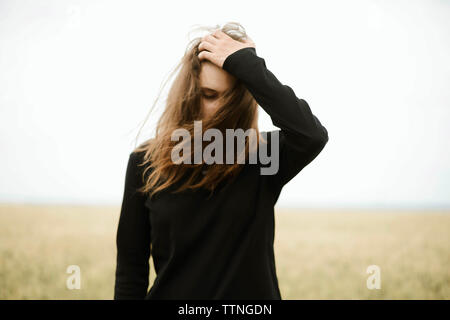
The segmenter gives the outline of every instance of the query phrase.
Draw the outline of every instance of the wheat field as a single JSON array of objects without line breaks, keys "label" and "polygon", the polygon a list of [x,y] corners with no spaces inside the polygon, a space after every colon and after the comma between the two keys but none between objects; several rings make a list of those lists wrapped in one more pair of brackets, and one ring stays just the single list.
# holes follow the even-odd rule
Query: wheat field
[{"label": "wheat field", "polygon": [[[275,254],[277,272],[282,298],[286,299],[450,299],[450,211],[330,210],[286,210],[276,209]],[[115,239],[120,207],[52,206],[16,205],[2,204],[0,208],[0,299],[112,299],[113,295],[116,250]],[[65,284],[70,275],[66,272],[69,265],[78,265],[81,271],[81,289],[69,290]],[[380,269],[380,289],[367,289],[366,281],[370,275],[366,271],[369,265],[377,265]],[[150,286],[156,276],[151,261]]]}]

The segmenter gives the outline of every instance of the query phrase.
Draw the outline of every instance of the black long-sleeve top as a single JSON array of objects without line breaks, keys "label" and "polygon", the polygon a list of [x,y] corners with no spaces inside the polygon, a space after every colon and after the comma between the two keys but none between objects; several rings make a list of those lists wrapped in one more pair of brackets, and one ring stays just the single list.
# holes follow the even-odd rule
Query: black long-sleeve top
[{"label": "black long-sleeve top", "polygon": [[[117,258],[114,299],[281,299],[274,257],[274,206],[283,187],[320,153],[328,141],[328,132],[313,113],[305,100],[297,98],[291,87],[282,84],[266,67],[265,60],[257,55],[255,48],[243,48],[229,55],[225,60],[222,68],[242,81],[258,103],[270,116],[274,125],[280,129],[267,132],[268,151],[275,131],[279,136],[279,171],[272,175],[261,175],[260,164],[246,164],[237,177],[208,199],[209,191],[191,190],[176,194],[163,191],[151,199],[135,191],[142,185],[142,166],[136,166],[141,162],[142,153],[133,152],[129,155],[124,192],[116,238]],[[156,275],[155,280],[149,291],[149,260],[152,254]]]}]

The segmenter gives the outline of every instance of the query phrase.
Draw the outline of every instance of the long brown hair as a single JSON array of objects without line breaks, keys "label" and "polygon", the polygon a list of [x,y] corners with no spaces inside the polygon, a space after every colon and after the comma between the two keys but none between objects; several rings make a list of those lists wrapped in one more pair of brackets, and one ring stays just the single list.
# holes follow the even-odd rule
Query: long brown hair
[{"label": "long brown hair", "polygon": [[[145,167],[142,173],[142,180],[144,184],[138,191],[152,196],[156,193],[184,180],[178,189],[172,192],[180,192],[187,189],[205,188],[212,192],[220,183],[236,177],[242,168],[243,163],[223,164],[216,163],[208,165],[207,174],[203,175],[201,171],[206,168],[203,159],[201,164],[175,164],[171,158],[172,149],[178,142],[170,140],[173,131],[180,128],[187,129],[193,138],[194,134],[194,120],[202,120],[202,138],[204,131],[210,128],[219,129],[225,137],[225,129],[252,129],[256,134],[256,144],[250,143],[246,136],[244,152],[247,160],[250,152],[255,152],[260,141],[266,142],[260,134],[257,123],[258,117],[258,107],[257,102],[241,81],[237,80],[232,88],[224,94],[220,101],[220,107],[211,118],[206,120],[200,119],[201,105],[201,92],[199,82],[201,63],[197,55],[201,37],[197,37],[190,41],[182,58],[172,73],[179,71],[170,88],[166,101],[164,110],[156,126],[156,136],[139,145],[133,152],[144,152],[143,161],[139,165]],[[219,29],[235,40],[240,41],[247,39],[246,31],[239,23],[229,22]],[[199,26],[197,29],[211,32],[219,28]],[[191,157],[195,149],[191,147]],[[202,142],[203,149],[206,143]]]}]

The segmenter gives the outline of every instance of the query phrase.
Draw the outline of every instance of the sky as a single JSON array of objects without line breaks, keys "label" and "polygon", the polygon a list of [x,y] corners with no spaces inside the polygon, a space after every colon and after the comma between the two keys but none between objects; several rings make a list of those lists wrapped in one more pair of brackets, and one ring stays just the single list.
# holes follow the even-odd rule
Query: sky
[{"label": "sky", "polygon": [[[163,82],[182,56],[189,40],[195,37],[190,32],[196,25],[217,26],[233,20],[241,23],[256,45],[257,54],[265,60],[267,68],[284,84],[289,85],[299,97],[307,101],[312,111],[329,131],[329,141],[319,156],[284,187],[277,203],[277,207],[347,208],[450,208],[450,41],[450,1],[183,1],[24,1],[1,0],[0,5],[0,202],[119,205],[122,199],[127,161],[140,128],[157,96]],[[150,136],[162,108],[160,104],[146,121],[137,141],[144,141]],[[260,107],[259,130],[276,130],[269,116]]]}]

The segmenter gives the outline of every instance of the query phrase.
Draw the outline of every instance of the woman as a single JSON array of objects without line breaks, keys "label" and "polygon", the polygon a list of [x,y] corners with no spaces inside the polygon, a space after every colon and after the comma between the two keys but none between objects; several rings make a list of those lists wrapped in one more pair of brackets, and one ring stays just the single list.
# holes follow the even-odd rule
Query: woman
[{"label": "woman", "polygon": [[[130,154],[125,181],[125,187],[117,234],[117,264],[114,299],[281,299],[276,272],[273,243],[274,237],[274,206],[283,187],[319,154],[329,139],[327,130],[313,114],[305,100],[299,99],[290,87],[281,83],[266,67],[265,60],[257,55],[255,45],[238,23],[230,23],[203,37],[192,41],[179,65],[181,68],[169,92],[166,107],[158,123],[155,137],[142,144]],[[194,135],[200,132],[194,128],[194,121],[202,121],[201,133],[213,127],[223,132],[227,129],[253,129],[257,134],[257,150],[246,136],[244,153],[246,157],[265,146],[277,160],[276,170],[269,174],[262,174],[261,168],[268,163],[228,163],[185,162],[177,164],[172,161],[174,146],[178,143],[171,138],[174,131],[180,128]],[[259,132],[257,126],[257,108],[258,104],[268,113],[278,130]],[[149,260],[151,254],[157,276],[149,292]],[[192,158],[193,150],[183,149],[183,159]],[[243,153],[235,152],[225,147],[225,154],[233,154],[234,160]]]}]

